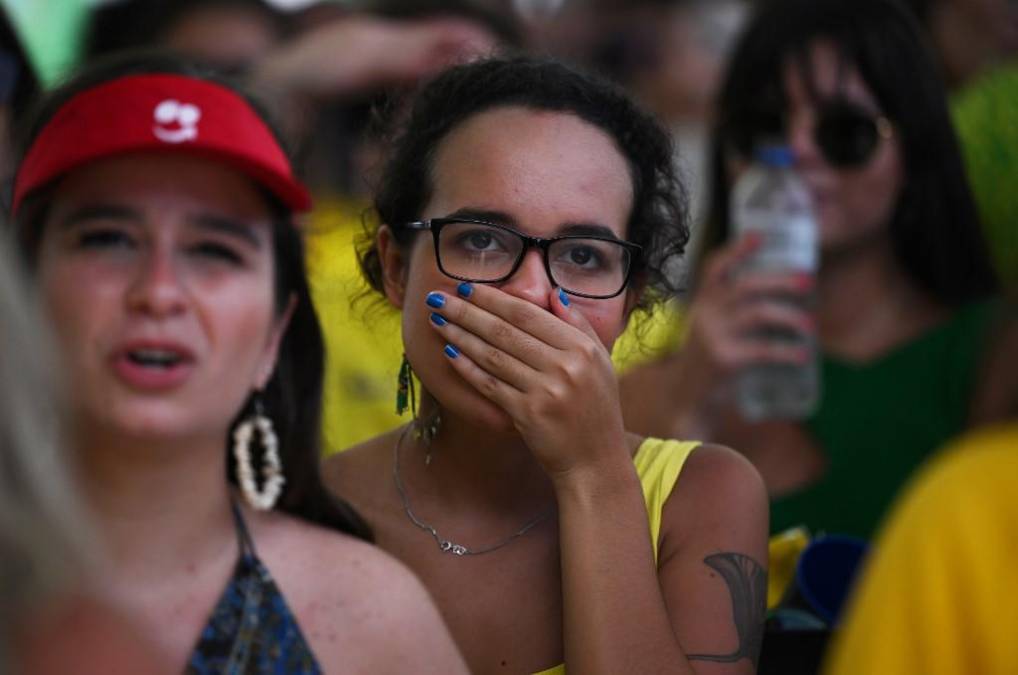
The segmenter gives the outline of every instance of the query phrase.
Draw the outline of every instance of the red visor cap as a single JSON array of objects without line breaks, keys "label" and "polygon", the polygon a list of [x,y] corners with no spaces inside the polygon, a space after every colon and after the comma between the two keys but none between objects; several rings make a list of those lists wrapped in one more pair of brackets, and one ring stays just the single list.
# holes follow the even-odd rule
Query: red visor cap
[{"label": "red visor cap", "polygon": [[35,139],[18,170],[15,182],[12,209],[14,215],[27,195],[73,169],[99,159],[137,152],[185,153],[225,162],[260,183],[294,211],[302,212],[310,210],[312,200],[307,190],[295,177],[289,161],[273,134],[247,101],[234,92],[216,83],[176,74],[146,74],[121,77],[80,93],[63,105]]}]

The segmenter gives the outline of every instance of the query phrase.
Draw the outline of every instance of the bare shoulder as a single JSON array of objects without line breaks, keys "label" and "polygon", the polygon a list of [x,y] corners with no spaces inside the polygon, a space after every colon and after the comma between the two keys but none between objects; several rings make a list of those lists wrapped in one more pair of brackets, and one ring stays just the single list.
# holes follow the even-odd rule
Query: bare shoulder
[{"label": "bare shoulder", "polygon": [[326,458],[322,464],[322,474],[324,482],[331,491],[359,505],[376,492],[377,485],[387,483],[390,479],[392,449],[401,430],[397,430],[376,437]]},{"label": "bare shoulder", "polygon": [[367,542],[281,514],[259,515],[252,532],[258,552],[274,577],[317,657],[327,672],[341,669],[345,671],[399,672],[424,656],[455,672],[460,658],[430,596],[414,575],[399,561]]},{"label": "bare shoulder", "polygon": [[678,481],[664,507],[658,577],[673,626],[683,645],[691,645],[690,661],[696,661],[696,672],[754,673],[761,642],[766,610],[768,511],[767,495],[761,478],[749,461],[729,448],[715,445],[702,445],[692,452],[679,474]]},{"label": "bare shoulder", "polygon": [[719,492],[744,492],[749,489],[759,496],[765,496],[763,483],[758,472],[750,461],[739,453],[725,446],[714,444],[701,444],[689,455],[679,476],[678,495],[685,495],[689,493],[704,494],[715,494]]},{"label": "bare shoulder", "polygon": [[[370,543],[342,533],[311,524],[286,514],[259,516],[258,529],[252,532],[258,552],[277,579],[282,583],[287,575],[295,588],[295,598],[307,590],[321,601],[330,600],[348,609],[362,607],[387,608],[390,603],[406,604],[411,610],[413,602],[427,599],[417,579],[402,563]],[[378,621],[379,615],[375,614],[363,620]],[[303,588],[307,579],[308,590]]]},{"label": "bare shoulder", "polygon": [[719,545],[723,539],[730,537],[739,539],[746,535],[751,539],[766,542],[769,515],[767,492],[759,473],[748,459],[728,447],[711,444],[703,444],[695,449],[685,462],[675,487],[665,505],[663,516],[663,527],[672,542],[679,545],[691,539],[717,539]]}]

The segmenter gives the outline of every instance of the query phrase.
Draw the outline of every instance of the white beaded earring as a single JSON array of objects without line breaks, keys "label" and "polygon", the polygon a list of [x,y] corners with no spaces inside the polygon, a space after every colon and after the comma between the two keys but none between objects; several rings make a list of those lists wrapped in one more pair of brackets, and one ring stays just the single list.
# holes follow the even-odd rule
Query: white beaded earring
[{"label": "white beaded earring", "polygon": [[[285,479],[278,450],[278,439],[274,431],[271,419],[264,414],[260,396],[256,393],[254,399],[254,412],[237,426],[233,434],[233,451],[236,464],[237,479],[246,502],[257,510],[271,510],[281,494]],[[256,429],[260,434],[260,443],[263,449],[261,468],[262,488],[259,492],[251,459],[250,446]]]}]

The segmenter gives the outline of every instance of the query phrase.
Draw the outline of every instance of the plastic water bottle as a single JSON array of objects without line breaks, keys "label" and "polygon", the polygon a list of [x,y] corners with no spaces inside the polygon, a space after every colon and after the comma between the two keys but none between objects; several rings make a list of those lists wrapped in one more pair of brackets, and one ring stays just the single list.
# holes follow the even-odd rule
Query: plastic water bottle
[{"label": "plastic water bottle", "polygon": [[[764,146],[756,152],[753,163],[738,180],[733,190],[731,212],[736,233],[741,236],[755,232],[760,238],[760,246],[742,268],[741,272],[791,272],[815,276],[818,262],[818,234],[810,194],[794,170],[792,151],[785,145]],[[807,348],[812,357],[800,364],[762,364],[748,367],[736,377],[736,398],[742,414],[749,420],[805,418],[814,410],[819,400],[819,375],[815,337],[786,329],[767,329],[759,337]],[[813,297],[781,295],[775,299],[812,310]]]}]

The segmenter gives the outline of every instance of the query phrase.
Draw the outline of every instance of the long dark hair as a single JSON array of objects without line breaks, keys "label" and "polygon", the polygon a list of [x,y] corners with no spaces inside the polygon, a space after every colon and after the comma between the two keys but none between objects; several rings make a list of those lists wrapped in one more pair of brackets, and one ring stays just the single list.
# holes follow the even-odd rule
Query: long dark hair
[{"label": "long dark hair", "polygon": [[854,65],[900,136],[905,180],[889,229],[895,257],[915,283],[939,301],[951,307],[992,294],[998,287],[946,104],[945,92],[912,15],[891,0],[762,0],[735,51],[720,91],[717,122],[711,147],[712,193],[704,244],[709,250],[728,239],[730,188],[724,158],[731,150],[734,127],[746,112],[768,105],[778,115],[787,106],[781,73],[787,61],[799,64],[808,77],[809,50],[816,39],[830,42],[844,65]]},{"label": "long dark hair", "polygon": [[[370,529],[349,504],[326,491],[320,476],[320,425],[324,364],[324,344],[320,326],[311,298],[305,268],[303,240],[293,221],[293,212],[265,190],[264,196],[272,217],[272,237],[275,276],[274,281],[275,308],[278,315],[285,310],[291,297],[296,298],[296,306],[281,344],[276,367],[261,396],[266,414],[272,418],[277,435],[286,484],[276,508],[308,521],[367,539],[371,538]],[[229,88],[245,98],[274,133],[284,148],[280,134],[262,105],[235,84],[192,62],[171,55],[154,53],[133,53],[101,61],[83,71],[43,99],[31,119],[21,142],[22,154],[56,112],[76,94],[108,81],[128,75],[150,73],[169,73],[211,81]],[[45,187],[28,197],[19,212],[16,227],[23,254],[30,264],[36,260],[39,240],[53,190]],[[250,411],[250,399],[230,425],[230,438],[236,425]],[[236,485],[236,478],[229,452],[224,452],[230,480]]]},{"label": "long dark hair", "polygon": [[[626,238],[644,248],[634,265],[633,274],[644,290],[636,305],[644,309],[656,301],[673,296],[677,289],[665,271],[670,260],[682,253],[689,237],[686,194],[675,170],[670,137],[651,116],[637,107],[629,97],[616,86],[554,61],[524,57],[485,59],[450,68],[426,85],[417,95],[401,133],[396,135],[373,202],[380,223],[387,224],[403,247],[418,233],[403,226],[419,218],[432,192],[431,172],[438,145],[452,130],[474,115],[502,106],[513,106],[572,114],[609,134],[629,166],[634,194]],[[362,269],[373,288],[381,291],[381,265],[373,243],[361,256]]]}]

